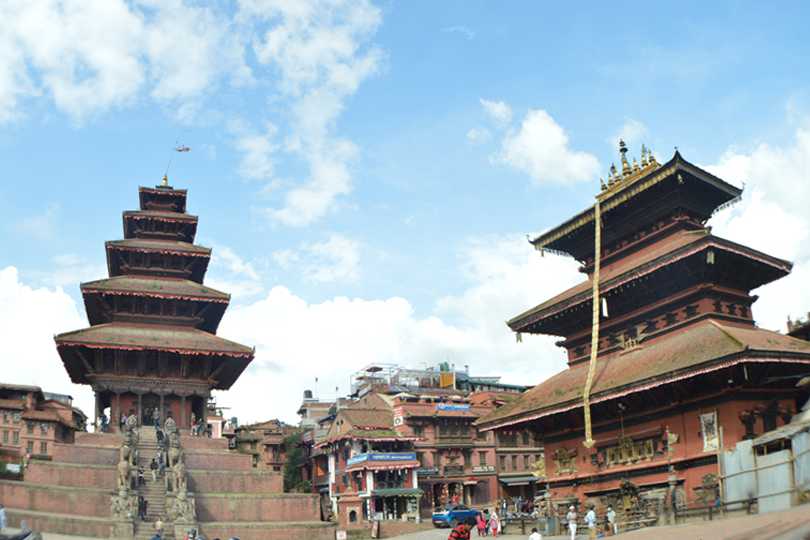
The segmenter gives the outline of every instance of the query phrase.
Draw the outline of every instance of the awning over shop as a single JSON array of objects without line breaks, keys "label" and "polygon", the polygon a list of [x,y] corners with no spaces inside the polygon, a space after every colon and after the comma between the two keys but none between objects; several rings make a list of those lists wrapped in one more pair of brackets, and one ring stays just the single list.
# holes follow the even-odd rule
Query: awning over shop
[{"label": "awning over shop", "polygon": [[499,477],[500,482],[508,486],[513,486],[528,485],[537,481],[536,477],[532,475],[525,476],[505,477]]},{"label": "awning over shop", "polygon": [[377,489],[371,491],[371,496],[376,497],[399,496],[420,496],[424,493],[421,489],[415,488],[383,488]]}]

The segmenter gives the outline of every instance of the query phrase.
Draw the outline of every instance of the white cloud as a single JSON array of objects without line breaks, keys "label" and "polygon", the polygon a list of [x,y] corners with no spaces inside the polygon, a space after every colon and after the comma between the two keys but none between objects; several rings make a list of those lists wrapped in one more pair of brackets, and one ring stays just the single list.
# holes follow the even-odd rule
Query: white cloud
[{"label": "white cloud", "polygon": [[441,29],[445,33],[458,34],[462,36],[469,41],[474,39],[476,35],[474,31],[467,27],[462,25],[456,25],[447,27]]},{"label": "white cloud", "polygon": [[485,112],[489,117],[499,125],[502,126],[508,125],[512,119],[512,111],[509,105],[502,101],[492,101],[481,98],[479,101]]},{"label": "white cloud", "polygon": [[231,294],[233,298],[242,301],[263,292],[264,288],[259,274],[252,263],[244,259],[235,252],[230,247],[218,244],[214,244],[210,266],[206,279],[206,284],[221,291]]},{"label": "white cloud", "polygon": [[550,183],[566,184],[580,181],[593,180],[598,176],[599,164],[596,157],[586,152],[570,149],[568,136],[563,128],[544,110],[529,110],[518,129],[511,129],[504,137],[500,153],[494,159],[498,162],[503,163],[528,174],[539,184]]},{"label": "white cloud", "polygon": [[55,256],[51,259],[52,264],[47,272],[33,272],[32,276],[39,277],[42,283],[50,287],[63,287],[69,290],[78,291],[79,283],[99,279],[107,273],[107,265],[96,261],[90,261],[76,254],[62,254]]},{"label": "white cloud", "polygon": [[810,132],[807,121],[803,119],[795,132],[794,139],[782,149],[762,142],[748,153],[729,148],[716,164],[706,167],[712,172],[722,178],[738,185],[745,183],[746,187],[742,201],[714,217],[712,223],[715,233],[769,254],[794,261],[794,268],[789,276],[756,290],[761,299],[754,305],[754,315],[764,327],[783,330],[787,316],[800,317],[810,310],[810,290],[806,285],[810,280],[810,215],[807,210],[810,205]]},{"label": "white cloud", "polygon": [[228,76],[234,84],[241,84],[250,79],[250,72],[244,61],[244,46],[235,39],[231,21],[223,21],[223,15],[207,8],[190,6],[179,0],[164,1],[142,0],[129,3],[121,0],[13,0],[0,6],[3,30],[0,34],[0,114],[0,120],[12,118],[18,111],[20,98],[44,95],[49,97],[57,107],[79,121],[91,114],[134,102],[145,87],[157,101],[194,99],[209,89],[218,79]]},{"label": "white cloud", "polygon": [[16,267],[10,266],[0,270],[0,341],[2,345],[4,373],[2,382],[39,385],[46,391],[69,394],[75,398],[75,402],[92,418],[93,410],[93,398],[89,387],[72,384],[58,355],[53,339],[55,334],[85,327],[87,323],[73,299],[60,288],[34,288],[22,282]]},{"label": "white cloud", "polygon": [[381,11],[366,1],[351,1],[269,2],[258,0],[240,2],[240,17],[268,22],[271,26],[254,41],[254,51],[259,62],[277,71],[281,96],[290,100],[291,130],[284,149],[303,160],[309,167],[309,177],[286,193],[282,207],[268,210],[268,216],[275,221],[292,226],[305,226],[320,218],[335,207],[338,197],[352,192],[352,180],[349,167],[358,151],[353,142],[334,136],[335,122],[343,110],[345,99],[355,93],[362,81],[378,71],[382,58],[381,50],[366,44],[381,23]]},{"label": "white cloud", "polygon": [[[521,236],[484,238],[466,245],[459,254],[468,288],[461,294],[440,299],[432,313],[419,317],[410,302],[405,298],[369,299],[338,297],[319,303],[309,303],[284,287],[274,287],[263,300],[230,309],[222,324],[222,335],[257,347],[256,360],[230,392],[219,398],[221,403],[233,406],[242,420],[255,420],[278,415],[292,421],[303,391],[318,376],[323,398],[333,398],[335,385],[345,394],[348,388],[348,374],[368,363],[384,361],[411,366],[432,365],[447,360],[459,367],[468,364],[473,373],[499,375],[514,383],[537,382],[565,366],[565,356],[550,337],[535,338],[528,336],[519,345],[504,321],[581,279],[573,260],[551,256],[541,257]],[[265,391],[271,383],[274,389],[274,403],[259,408],[249,396]]]},{"label": "white cloud", "polygon": [[322,242],[303,243],[297,250],[287,249],[275,251],[272,255],[274,262],[281,268],[285,270],[294,269],[308,280],[317,283],[347,282],[356,281],[360,275],[360,242],[343,235],[332,233]]},{"label": "white cloud", "polygon": [[239,171],[241,175],[247,178],[262,180],[272,179],[274,174],[274,163],[273,154],[278,150],[278,146],[273,141],[277,133],[276,127],[269,123],[263,133],[243,133],[236,138],[235,146],[242,154],[239,166]]},{"label": "white cloud", "polygon": [[466,135],[467,140],[472,144],[482,144],[488,141],[491,137],[490,132],[485,128],[471,128]]},{"label": "white cloud", "polygon": [[629,146],[636,146],[643,143],[643,139],[648,133],[646,125],[638,120],[628,118],[616,133],[606,141],[615,149],[618,149],[619,141],[622,140]]},{"label": "white cloud", "polygon": [[60,208],[59,204],[50,204],[40,213],[24,218],[17,223],[14,228],[19,232],[27,235],[39,240],[46,240],[52,238],[55,232],[57,224],[56,221],[58,217]]}]

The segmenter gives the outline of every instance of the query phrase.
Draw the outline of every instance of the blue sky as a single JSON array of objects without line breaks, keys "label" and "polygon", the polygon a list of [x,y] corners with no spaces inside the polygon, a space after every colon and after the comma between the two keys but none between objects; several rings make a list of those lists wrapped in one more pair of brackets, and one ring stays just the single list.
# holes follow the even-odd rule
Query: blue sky
[{"label": "blue sky", "polygon": [[[68,385],[48,336],[84,324],[78,284],[105,274],[103,241],[121,237],[121,211],[137,206],[137,186],[158,183],[177,140],[193,150],[175,157],[168,175],[175,186],[189,189],[189,211],[201,216],[197,241],[215,248],[209,282],[235,294],[221,333],[257,346],[257,360],[231,393],[221,397],[245,418],[292,417],[301,391],[319,377],[324,398],[346,383],[346,373],[372,360],[431,364],[448,359],[482,373],[502,372],[508,380],[538,382],[564,365],[551,337],[517,346],[502,321],[580,279],[572,263],[531,254],[524,235],[550,227],[587,206],[616,154],[615,141],[623,134],[635,156],[642,141],[664,162],[678,145],[685,157],[750,188],[741,206],[717,218],[718,231],[796,261],[800,277],[808,260],[808,136],[807,6],[797,2],[770,6],[759,3],[585,3],[573,9],[561,3],[266,1],[200,3],[179,1],[11,2],[0,10],[7,23],[0,33],[0,157],[5,178],[0,187],[0,299],[8,324],[0,352],[13,360],[36,352],[37,369],[22,368],[7,375],[16,382],[35,382],[76,394],[87,406],[87,391]],[[792,294],[791,282],[776,287],[760,321],[775,329],[789,312],[796,316],[810,309],[810,296]],[[246,397],[272,384],[284,391],[257,409]],[[774,239],[763,234],[762,219],[789,231]]]}]

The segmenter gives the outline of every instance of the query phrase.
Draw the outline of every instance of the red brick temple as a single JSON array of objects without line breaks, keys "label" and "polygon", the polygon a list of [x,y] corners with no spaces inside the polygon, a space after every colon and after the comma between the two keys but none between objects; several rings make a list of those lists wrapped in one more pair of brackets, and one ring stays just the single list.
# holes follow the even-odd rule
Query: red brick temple
[{"label": "red brick temple", "polygon": [[[477,422],[480,429],[498,431],[528,428],[543,437],[547,492],[554,513],[572,503],[592,502],[602,508],[611,503],[629,512],[629,490],[680,506],[715,500],[718,483],[717,453],[741,440],[785,424],[807,396],[795,387],[796,376],[807,371],[810,361],[810,343],[756,326],[751,309],[758,297],[750,291],[789,274],[791,263],[716,236],[706,224],[716,210],[738,199],[742,190],[684,160],[678,152],[662,165],[643,147],[640,163],[629,161],[621,143],[621,171],[612,166],[608,183],[603,183],[596,204],[531,241],[535,249],[566,254],[579,261],[588,279],[507,322],[514,332],[562,336],[558,344],[567,351],[568,367]],[[584,395],[590,366],[594,297],[598,298],[598,341],[589,400],[593,446],[586,446]],[[598,289],[594,295],[596,227],[600,227]]]},{"label": "red brick temple", "polygon": [[231,386],[253,358],[253,349],[218,337],[215,333],[229,301],[229,295],[205,286],[203,280],[211,255],[211,250],[194,244],[198,218],[186,212],[187,190],[174,189],[165,182],[160,187],[139,189],[140,210],[123,212],[124,239],[105,243],[109,278],[81,284],[90,328],[56,335],[57,348],[73,383],[91,385],[96,395],[95,415],[105,411],[116,429],[121,415],[135,412],[140,420],[149,423],[156,411],[162,419],[172,415],[181,429],[189,429],[192,418],[204,418],[211,389],[226,390]]},{"label": "red brick temple", "polygon": [[[228,439],[189,435],[192,419],[204,420],[211,391],[229,389],[253,358],[253,349],[215,335],[230,296],[202,285],[212,250],[193,245],[198,219],[186,213],[186,191],[172,188],[165,177],[162,186],[139,189],[140,211],[124,212],[124,240],[106,242],[109,278],[81,285],[91,327],[55,336],[57,347],[68,374],[75,383],[91,385],[96,395],[96,415],[112,416],[108,432],[78,432],[70,440],[49,442],[47,455],[32,455],[21,480],[0,479],[0,500],[5,506],[10,526],[18,526],[23,519],[36,531],[81,535],[87,537],[145,540],[153,537],[158,518],[165,524],[163,539],[181,538],[193,528],[208,538],[240,537],[244,540],[334,539],[334,526],[321,521],[317,494],[283,493],[283,473],[275,468],[255,466],[253,456],[229,448]],[[158,435],[150,420],[159,414],[169,457],[164,475],[151,478],[149,462],[158,455]],[[129,422],[122,434],[119,428],[120,413],[135,414],[141,422]],[[137,515],[138,496],[149,502],[144,520]],[[144,483],[137,482],[137,467],[145,469]],[[170,426],[170,417],[179,429]]]}]

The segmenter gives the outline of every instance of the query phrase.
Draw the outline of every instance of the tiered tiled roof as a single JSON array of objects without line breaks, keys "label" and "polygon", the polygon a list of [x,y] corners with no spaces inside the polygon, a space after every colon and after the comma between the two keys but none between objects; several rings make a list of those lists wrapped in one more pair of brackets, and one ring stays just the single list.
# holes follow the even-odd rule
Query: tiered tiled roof
[{"label": "tiered tiled roof", "polygon": [[[645,342],[635,350],[612,353],[598,359],[591,396],[592,404],[678,380],[692,377],[739,363],[776,361],[773,355],[777,353],[779,362],[794,362],[810,365],[810,343],[774,332],[753,327],[736,326],[705,319],[679,332],[671,332]],[[479,425],[489,428],[508,425],[517,421],[526,421],[581,407],[581,397],[589,365],[582,363],[563,370],[525,393],[518,399],[501,407],[478,421]]]},{"label": "tiered tiled roof", "polygon": [[105,242],[110,278],[85,283],[81,286],[91,327],[58,335],[55,340],[64,363],[74,382],[87,383],[86,374],[99,366],[90,366],[85,355],[79,354],[81,349],[169,352],[192,358],[209,357],[217,375],[216,388],[229,388],[253,357],[253,349],[216,336],[215,332],[230,296],[202,284],[212,249],[193,244],[198,217],[185,214],[187,191],[173,189],[165,178],[162,186],[139,189],[140,210],[123,213],[125,239]]}]

